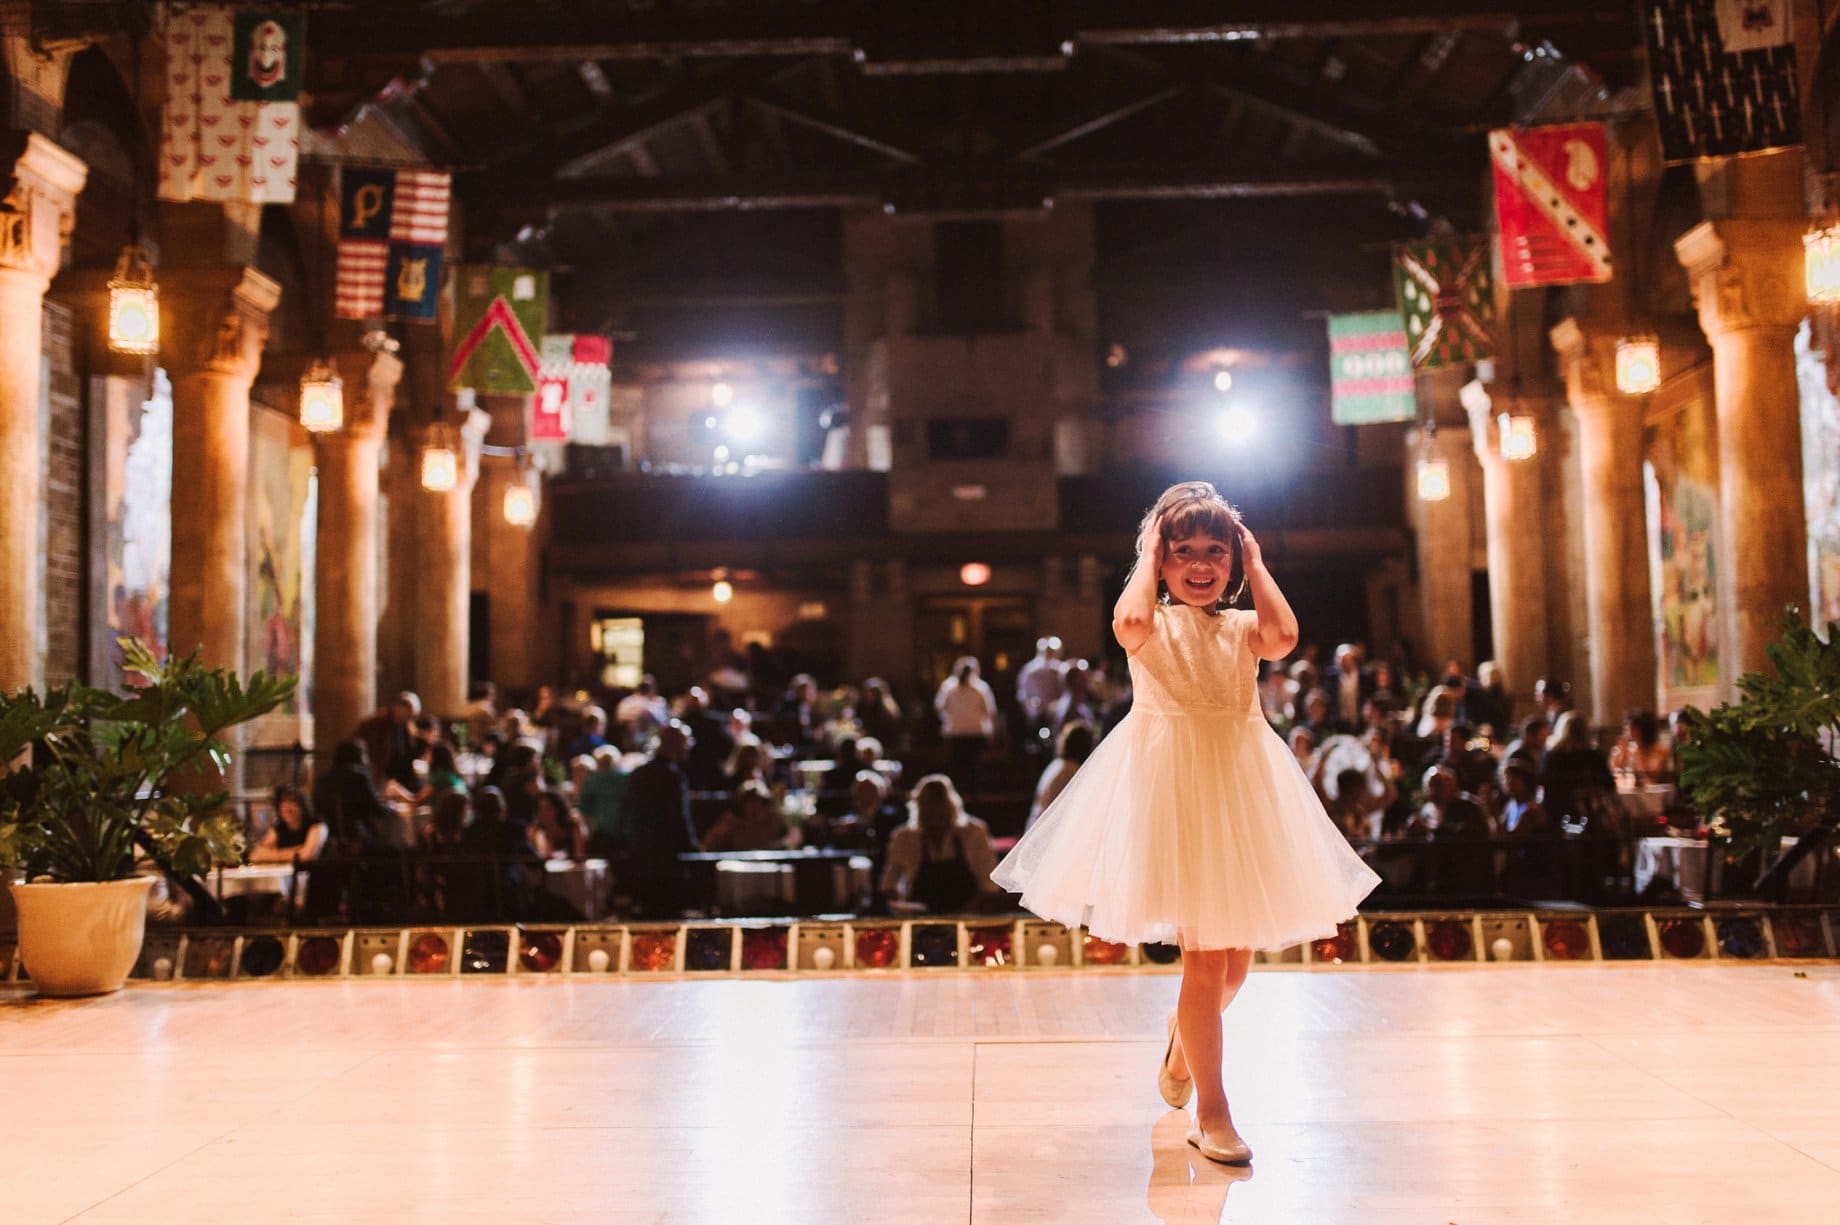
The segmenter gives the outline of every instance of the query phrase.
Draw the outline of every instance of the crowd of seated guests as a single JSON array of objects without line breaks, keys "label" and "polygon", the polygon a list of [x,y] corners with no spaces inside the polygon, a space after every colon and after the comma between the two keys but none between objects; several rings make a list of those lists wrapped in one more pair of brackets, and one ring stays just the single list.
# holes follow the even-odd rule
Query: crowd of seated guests
[{"label": "crowd of seated guests", "polygon": [[[920,819],[898,788],[911,722],[882,679],[826,693],[810,674],[798,674],[776,696],[725,707],[712,694],[734,695],[731,686],[699,685],[666,695],[650,676],[606,705],[540,686],[529,709],[501,708],[497,687],[480,685],[463,715],[446,724],[426,715],[414,693],[399,694],[334,747],[308,798],[295,790],[276,794],[272,822],[253,846],[251,860],[302,865],[294,918],[315,922],[554,917],[556,899],[543,897],[543,861],[603,861],[612,875],[607,912],[624,917],[673,917],[708,906],[694,874],[695,855],[818,848],[866,855],[878,880],[894,846],[904,855]],[[979,834],[947,833],[943,848],[962,852],[942,860],[939,846],[923,852],[919,869],[887,877],[903,906],[925,906],[960,892],[940,889],[941,863],[987,863],[989,836],[953,791],[924,805],[930,815],[946,800],[960,823]],[[823,759],[822,769],[799,768],[813,757]]]},{"label": "crowd of seated guests", "polygon": [[[650,677],[601,701],[540,686],[528,708],[503,707],[497,689],[481,684],[464,714],[448,724],[425,715],[414,693],[400,694],[336,746],[310,794],[275,795],[276,818],[250,852],[255,861],[313,863],[299,917],[357,922],[407,912],[434,917],[566,917],[543,892],[543,861],[604,861],[611,878],[606,914],[663,919],[711,907],[696,872],[701,857],[813,849],[868,857],[878,906],[892,912],[949,912],[1014,904],[987,879],[1002,849],[1048,810],[1131,703],[1127,669],[1063,656],[1061,640],[1047,636],[1001,694],[965,658],[928,702],[919,694],[905,710],[881,678],[826,691],[809,672],[751,695],[725,672],[669,694]],[[1311,646],[1261,671],[1257,697],[1340,828],[1390,881],[1447,888],[1559,889],[1536,845],[1610,822],[1617,776],[1647,784],[1672,779],[1672,753],[1652,712],[1632,711],[1611,752],[1601,752],[1562,682],[1541,680],[1521,720],[1492,663],[1470,674],[1454,659],[1433,674],[1403,655],[1373,661],[1357,643],[1339,646],[1324,666]],[[1004,748],[1028,771],[997,837],[980,817],[988,768]],[[902,788],[903,767],[921,777],[910,794]],[[1471,844],[1488,849],[1488,858],[1453,849]],[[1414,844],[1454,848],[1429,855]]]},{"label": "crowd of seated guests", "polygon": [[[1257,686],[1261,707],[1312,780],[1331,817],[1390,883],[1411,887],[1552,897],[1568,885],[1539,844],[1566,836],[1611,839],[1626,836],[1630,823],[1616,790],[1619,776],[1627,785],[1673,782],[1674,756],[1652,711],[1631,711],[1612,749],[1600,748],[1586,715],[1571,708],[1570,686],[1550,677],[1538,681],[1519,723],[1495,663],[1485,661],[1471,677],[1455,659],[1431,676],[1407,659],[1369,661],[1360,645],[1343,643],[1321,669],[1308,646],[1289,662],[1266,664]],[[1591,888],[1618,852],[1613,847],[1597,855],[1571,887]],[[1405,844],[1442,843],[1443,852]]]}]

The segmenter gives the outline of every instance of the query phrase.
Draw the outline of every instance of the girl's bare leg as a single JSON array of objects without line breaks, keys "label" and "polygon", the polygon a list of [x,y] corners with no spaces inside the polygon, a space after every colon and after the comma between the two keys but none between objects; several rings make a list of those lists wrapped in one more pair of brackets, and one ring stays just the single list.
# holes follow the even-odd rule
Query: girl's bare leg
[{"label": "girl's bare leg", "polygon": [[[1252,960],[1252,951],[1247,949],[1225,950],[1228,954],[1227,968],[1220,981],[1219,1011],[1224,1014],[1248,976]],[[1190,1077],[1184,1051],[1180,1023],[1169,1058],[1169,1069],[1175,1078],[1185,1080]],[[1188,952],[1184,958],[1194,955]]]},{"label": "girl's bare leg", "polygon": [[1186,1071],[1193,1077],[1197,1095],[1197,1122],[1210,1138],[1226,1143],[1236,1139],[1222,1079],[1221,1014],[1244,982],[1251,964],[1251,949],[1184,951],[1184,972],[1178,1003],[1178,1040],[1171,1055],[1172,1073]]}]

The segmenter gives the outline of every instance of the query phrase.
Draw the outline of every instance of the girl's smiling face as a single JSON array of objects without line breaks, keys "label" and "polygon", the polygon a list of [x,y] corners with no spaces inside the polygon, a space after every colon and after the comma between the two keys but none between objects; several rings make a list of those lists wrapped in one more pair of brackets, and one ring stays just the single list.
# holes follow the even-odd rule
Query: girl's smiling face
[{"label": "girl's smiling face", "polygon": [[1231,550],[1228,542],[1204,533],[1168,541],[1161,574],[1173,599],[1189,605],[1211,608],[1221,600],[1232,566]]}]

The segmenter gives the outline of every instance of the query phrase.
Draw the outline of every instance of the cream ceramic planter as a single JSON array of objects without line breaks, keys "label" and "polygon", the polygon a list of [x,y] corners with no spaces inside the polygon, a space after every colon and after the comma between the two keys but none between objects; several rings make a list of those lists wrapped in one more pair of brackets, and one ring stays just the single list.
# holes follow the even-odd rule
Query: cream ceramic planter
[{"label": "cream ceramic planter", "polygon": [[141,950],[145,928],[147,894],[155,878],[141,876],[100,883],[13,883],[10,888],[18,912],[18,953],[39,995],[74,996],[105,993],[120,989]]}]

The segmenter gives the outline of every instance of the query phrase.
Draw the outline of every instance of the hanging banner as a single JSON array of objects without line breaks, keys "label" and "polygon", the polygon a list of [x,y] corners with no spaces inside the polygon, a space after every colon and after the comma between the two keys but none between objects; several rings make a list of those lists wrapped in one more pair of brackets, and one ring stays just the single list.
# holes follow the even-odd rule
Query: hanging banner
[{"label": "hanging banner", "polygon": [[1471,363],[1492,356],[1495,310],[1491,269],[1491,244],[1485,235],[1402,244],[1395,248],[1394,281],[1412,365],[1415,371]]},{"label": "hanging banner", "polygon": [[1504,282],[1510,288],[1608,282],[1612,277],[1606,184],[1607,142],[1604,124],[1578,123],[1537,128],[1496,130],[1489,134]]},{"label": "hanging banner", "polygon": [[231,98],[240,101],[275,102],[297,102],[301,91],[305,40],[305,14],[301,12],[268,12],[240,10],[234,12],[234,29],[231,64]]},{"label": "hanging banner", "polygon": [[548,293],[548,272],[518,268],[473,266],[461,268],[457,279],[455,321],[457,337],[450,365],[450,389],[471,388],[481,394],[530,394],[539,390],[540,353],[535,338],[543,335]]},{"label": "hanging banner", "polygon": [[238,12],[215,6],[165,7],[159,36],[167,58],[157,198],[174,201],[204,200],[286,204],[295,198],[300,127],[299,104],[301,51],[304,44],[304,16],[299,13]]},{"label": "hanging banner", "polygon": [[1648,48],[1653,99],[1666,162],[1677,163],[1708,157],[1736,155],[1801,144],[1800,108],[1792,45],[1788,40],[1787,4],[1758,0],[1644,0],[1641,12]]},{"label": "hanging banner", "polygon": [[544,376],[539,379],[537,392],[532,401],[528,438],[532,442],[553,442],[564,443],[569,441],[572,415],[568,395],[568,379],[560,377]]},{"label": "hanging banner", "polygon": [[1415,420],[1416,414],[1415,380],[1409,356],[1404,325],[1396,311],[1379,311],[1330,316],[1328,323],[1331,373],[1332,421],[1340,426]]},{"label": "hanging banner", "polygon": [[435,315],[448,227],[451,177],[444,172],[345,167],[340,172],[340,224],[334,313],[340,318],[432,319]]},{"label": "hanging banner", "polygon": [[[557,440],[597,446],[608,443],[612,340],[601,335],[546,335],[541,344],[541,381],[532,419],[533,439],[537,429],[562,429],[563,433]],[[556,385],[557,411],[544,402],[552,384]]]},{"label": "hanging banner", "polygon": [[1790,0],[1716,0],[1716,16],[1724,49],[1728,52],[1768,49],[1787,45],[1792,41]]}]

